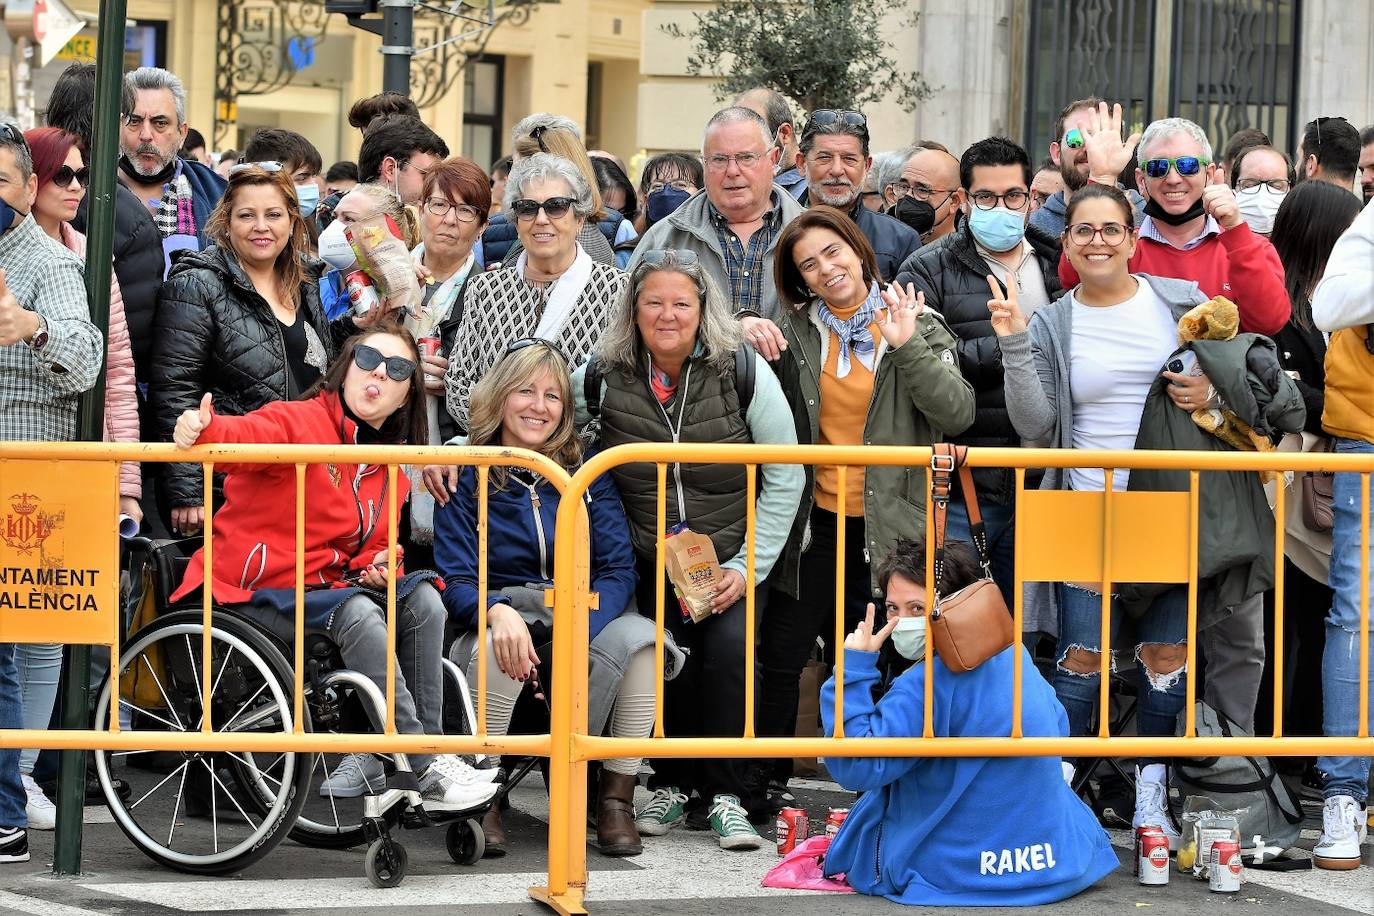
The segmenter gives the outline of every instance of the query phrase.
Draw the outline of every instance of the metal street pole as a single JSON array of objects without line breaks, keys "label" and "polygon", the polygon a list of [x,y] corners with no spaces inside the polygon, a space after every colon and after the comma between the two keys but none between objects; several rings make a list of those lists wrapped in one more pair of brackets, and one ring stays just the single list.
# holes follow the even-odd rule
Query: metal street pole
[{"label": "metal street pole", "polygon": [[410,63],[413,52],[413,21],[415,0],[378,0],[383,15],[381,52],[384,56],[383,90],[396,92],[410,96]]},{"label": "metal street pole", "polygon": [[[101,0],[98,28],[93,136],[90,154],[90,200],[87,223],[86,282],[90,317],[105,339],[108,333],[115,209],[116,162],[127,0]],[[85,751],[71,750],[60,754],[53,873],[61,876],[81,873],[83,811],[86,785]],[[71,645],[69,649],[61,692],[63,729],[82,729],[89,726],[90,645]],[[93,387],[83,395],[78,408],[78,440],[99,442],[103,437],[105,386],[104,360]],[[110,677],[117,676],[118,660],[111,658]]]}]

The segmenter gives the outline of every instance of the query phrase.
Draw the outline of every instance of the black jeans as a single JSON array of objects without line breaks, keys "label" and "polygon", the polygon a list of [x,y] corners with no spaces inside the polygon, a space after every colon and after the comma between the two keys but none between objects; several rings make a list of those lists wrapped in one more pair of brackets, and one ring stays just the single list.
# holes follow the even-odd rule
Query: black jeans
[{"label": "black jeans", "polygon": [[[1284,734],[1298,736],[1321,736],[1323,720],[1322,665],[1326,637],[1325,618],[1332,603],[1332,591],[1325,583],[1312,579],[1285,557],[1284,674]],[[1273,734],[1274,593],[1265,592],[1265,625],[1266,661],[1256,706],[1255,731],[1257,735]]]},{"label": "black jeans", "polygon": [[[834,662],[837,520],[836,514],[814,506],[810,515],[811,542],[801,561],[797,599],[775,591],[770,597],[768,608],[762,619],[760,658],[762,669],[759,734],[767,737],[790,736],[795,733],[801,673],[814,649],[819,636],[825,644],[824,657],[828,665]],[[846,518],[844,605],[844,633],[852,632],[866,613],[867,603],[875,600],[871,594],[869,561],[865,558],[866,536],[863,516]],[[791,757],[778,760],[772,766],[771,778],[785,782],[792,775]],[[886,620],[883,611],[874,620]]]},{"label": "black jeans", "polygon": [[[664,686],[664,734],[673,737],[742,737],[745,728],[745,640],[753,635],[747,633],[744,597],[718,616],[714,615],[700,622],[684,621],[670,582],[665,585],[665,628],[687,655],[683,670]],[[766,814],[766,800],[750,778],[750,760],[722,758],[667,758],[652,760],[654,775],[649,781],[650,789],[675,786],[690,798],[694,790],[708,806],[717,794],[735,794],[751,817]],[[654,560],[639,559],[638,607],[643,615],[653,617],[656,599]],[[756,592],[756,614],[763,615],[766,589],[761,587]]]}]

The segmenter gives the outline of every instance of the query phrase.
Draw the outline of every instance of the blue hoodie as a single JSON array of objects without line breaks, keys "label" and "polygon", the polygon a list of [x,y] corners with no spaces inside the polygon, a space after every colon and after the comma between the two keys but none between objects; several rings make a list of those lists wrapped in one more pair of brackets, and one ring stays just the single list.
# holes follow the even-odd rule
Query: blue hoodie
[{"label": "blue hoodie", "polygon": [[[1116,868],[1119,863],[1106,834],[1087,807],[1064,782],[1058,757],[960,758],[826,758],[830,774],[845,788],[863,792],[826,854],[824,869],[827,875],[845,874],[854,890],[911,905],[1014,906],[1050,903],[1074,896]],[[967,674],[953,674],[938,657],[933,658],[935,737],[1002,737],[1010,735],[1014,652],[1022,653],[1023,729],[1027,737],[1067,736],[1067,716],[1051,689],[1018,642]],[[920,662],[899,677],[876,705],[871,694],[879,679],[878,654],[845,649],[844,736],[909,737],[922,735],[925,668]],[[827,736],[833,734],[835,678],[823,685],[821,707]]]}]

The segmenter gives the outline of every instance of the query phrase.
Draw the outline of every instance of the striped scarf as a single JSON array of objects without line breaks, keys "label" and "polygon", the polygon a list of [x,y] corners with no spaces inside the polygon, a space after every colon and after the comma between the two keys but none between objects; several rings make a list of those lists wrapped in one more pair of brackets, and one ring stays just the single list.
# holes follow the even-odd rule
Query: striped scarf
[{"label": "striped scarf", "polygon": [[164,185],[164,191],[159,208],[155,216],[155,222],[161,236],[165,238],[177,234],[195,236],[197,231],[193,208],[193,194],[188,178],[178,169],[178,173]]}]

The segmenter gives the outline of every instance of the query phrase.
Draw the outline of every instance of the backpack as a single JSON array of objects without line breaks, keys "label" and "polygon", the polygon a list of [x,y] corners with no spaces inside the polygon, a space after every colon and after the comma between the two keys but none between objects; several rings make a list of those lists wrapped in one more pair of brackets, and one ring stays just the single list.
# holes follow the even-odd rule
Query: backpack
[{"label": "backpack", "polygon": [[[1184,799],[1191,795],[1207,796],[1223,809],[1249,808],[1240,821],[1240,839],[1243,850],[1250,850],[1255,836],[1259,835],[1265,845],[1287,849],[1297,844],[1304,815],[1300,802],[1276,772],[1269,758],[1236,755],[1204,758],[1177,758],[1172,769],[1172,782]],[[1252,737],[1249,733],[1227,717],[1204,702],[1196,703],[1196,729],[1198,737]]]},{"label": "backpack", "polygon": [[[754,350],[747,344],[742,344],[734,353],[734,377],[741,421],[747,422],[747,414],[755,388],[755,367]],[[584,396],[590,420],[586,429],[599,432],[599,415],[603,375],[598,357],[594,353],[586,364],[584,378]]]}]

